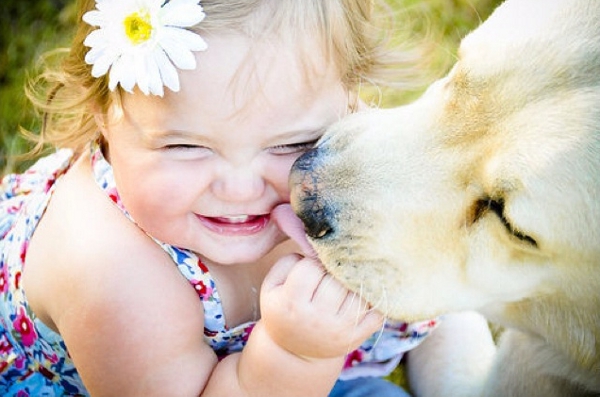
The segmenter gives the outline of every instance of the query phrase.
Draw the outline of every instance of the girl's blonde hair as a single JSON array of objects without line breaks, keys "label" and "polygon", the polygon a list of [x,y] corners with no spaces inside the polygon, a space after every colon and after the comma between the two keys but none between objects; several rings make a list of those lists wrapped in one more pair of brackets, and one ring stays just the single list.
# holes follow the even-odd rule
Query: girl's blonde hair
[{"label": "girl's blonde hair", "polygon": [[[204,33],[227,31],[234,31],[258,38],[273,34],[295,40],[300,44],[303,40],[316,38],[322,40],[325,53],[337,68],[342,81],[350,91],[356,91],[361,84],[394,85],[410,84],[418,74],[417,64],[419,56],[412,46],[395,44],[393,52],[389,46],[390,13],[379,11],[388,9],[384,1],[372,0],[201,0],[206,16],[197,29]],[[78,153],[98,135],[96,115],[105,114],[110,106],[120,103],[120,89],[110,92],[107,75],[97,78],[91,76],[91,66],[83,60],[89,48],[83,45],[83,41],[94,28],[81,20],[82,15],[95,7],[95,0],[78,0],[77,6],[79,23],[71,46],[58,67],[48,68],[27,86],[27,95],[43,116],[41,132],[33,137],[36,143],[35,154],[47,146],[69,148]]]}]

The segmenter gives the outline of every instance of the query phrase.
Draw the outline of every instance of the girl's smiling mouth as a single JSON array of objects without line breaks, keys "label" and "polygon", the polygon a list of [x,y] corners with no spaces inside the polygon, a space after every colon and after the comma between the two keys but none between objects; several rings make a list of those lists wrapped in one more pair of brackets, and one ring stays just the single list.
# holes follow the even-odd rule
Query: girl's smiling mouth
[{"label": "girl's smiling mouth", "polygon": [[270,214],[260,215],[236,215],[220,217],[209,217],[196,214],[201,223],[209,230],[217,234],[232,236],[245,236],[255,234],[261,231],[266,227],[270,220]]}]

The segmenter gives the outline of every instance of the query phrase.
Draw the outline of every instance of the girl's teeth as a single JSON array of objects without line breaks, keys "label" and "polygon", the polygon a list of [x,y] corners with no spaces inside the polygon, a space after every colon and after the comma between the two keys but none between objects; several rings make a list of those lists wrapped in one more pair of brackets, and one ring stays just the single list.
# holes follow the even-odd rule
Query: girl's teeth
[{"label": "girl's teeth", "polygon": [[242,223],[247,222],[250,218],[250,216],[248,215],[235,215],[237,216],[232,216],[224,217],[223,219],[231,223]]}]

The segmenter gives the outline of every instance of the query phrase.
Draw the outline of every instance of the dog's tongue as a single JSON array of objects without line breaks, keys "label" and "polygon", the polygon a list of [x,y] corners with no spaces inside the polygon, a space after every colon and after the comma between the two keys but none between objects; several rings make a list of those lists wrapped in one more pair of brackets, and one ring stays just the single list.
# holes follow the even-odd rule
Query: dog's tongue
[{"label": "dog's tongue", "polygon": [[303,225],[300,219],[295,214],[289,204],[282,204],[272,209],[272,217],[280,229],[299,245],[302,251],[305,256],[315,258],[317,257],[316,253],[308,241],[305,234]]}]

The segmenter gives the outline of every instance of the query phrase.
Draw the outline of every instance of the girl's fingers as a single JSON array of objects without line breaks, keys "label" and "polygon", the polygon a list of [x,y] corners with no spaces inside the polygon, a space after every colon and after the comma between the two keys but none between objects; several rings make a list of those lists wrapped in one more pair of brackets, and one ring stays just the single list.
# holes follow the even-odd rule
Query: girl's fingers
[{"label": "girl's fingers", "polygon": [[348,314],[348,313],[356,315],[356,317],[362,319],[366,313],[368,307],[367,303],[362,300],[358,295],[352,292],[348,291],[348,292],[340,308],[339,312],[342,314]]},{"label": "girl's fingers", "polygon": [[276,287],[280,286],[285,283],[288,278],[290,273],[295,265],[302,258],[298,255],[292,254],[283,257],[279,259],[269,271],[265,277],[262,286],[262,290],[269,291]]},{"label": "girl's fingers", "polygon": [[357,294],[349,291],[345,299],[340,308],[340,315],[349,317],[353,319],[353,323],[358,327],[365,327],[370,330],[373,327],[378,328],[382,326],[385,317],[378,311],[374,309],[363,299]]},{"label": "girl's fingers", "polygon": [[325,273],[321,266],[314,260],[303,258],[299,255],[293,254],[281,258],[268,273],[263,282],[263,291],[268,292],[279,287],[284,289],[291,296],[296,300],[300,302],[310,302]]},{"label": "girl's fingers", "polygon": [[315,260],[304,258],[296,264],[286,282],[286,288],[293,293],[296,299],[301,302],[312,302],[316,291],[325,275],[324,269]]},{"label": "girl's fingers", "polygon": [[380,313],[370,309],[367,303],[356,294],[348,291],[344,286],[325,271],[317,261],[292,254],[281,258],[273,267],[264,279],[262,292],[266,294],[278,288],[283,295],[276,295],[284,299],[292,299],[299,304],[307,304],[313,306],[320,314],[340,318],[345,317],[344,322],[363,329],[376,329],[382,325],[383,317]]},{"label": "girl's fingers", "polygon": [[349,293],[347,289],[344,287],[329,274],[325,274],[318,286],[312,298],[312,302],[320,306],[329,308],[332,313],[336,314],[340,313],[343,306]]},{"label": "girl's fingers", "polygon": [[370,308],[365,314],[361,321],[357,325],[357,327],[367,334],[370,334],[382,329],[385,319],[383,315],[379,312]]}]

